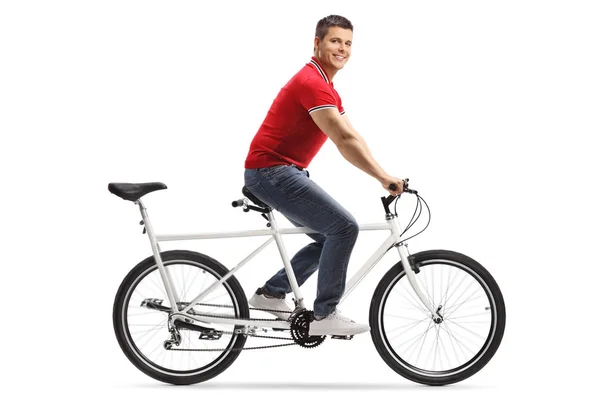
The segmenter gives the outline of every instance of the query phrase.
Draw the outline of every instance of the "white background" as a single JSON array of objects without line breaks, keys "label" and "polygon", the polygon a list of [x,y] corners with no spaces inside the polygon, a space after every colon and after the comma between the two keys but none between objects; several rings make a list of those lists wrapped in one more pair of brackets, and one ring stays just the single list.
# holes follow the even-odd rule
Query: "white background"
[{"label": "white background", "polygon": [[[0,5],[0,79],[2,296],[5,313],[2,319],[3,379],[20,394],[76,394],[90,398],[160,398],[168,396],[264,396],[272,398],[359,394],[460,398],[505,398],[512,395],[555,394],[589,397],[598,369],[597,321],[598,317],[598,146],[594,137],[600,133],[600,12],[594,1],[476,1],[366,2],[305,0],[301,2],[12,1]],[[453,249],[474,257],[491,271],[504,293],[508,314],[505,338],[497,354],[481,372],[462,383],[442,388],[426,388],[399,377],[381,361],[367,334],[348,342],[327,341],[316,350],[289,348],[243,353],[231,367],[211,382],[182,388],[161,384],[143,375],[126,360],[113,335],[111,318],[113,297],[122,279],[136,263],[150,254],[147,238],[141,235],[138,209],[106,191],[110,181],[164,181],[170,188],[144,198],[158,233],[253,229],[265,227],[260,215],[231,208],[230,202],[241,197],[244,161],[251,140],[281,86],[310,59],[316,21],[332,13],[347,16],[355,26],[352,58],[334,80],[348,115],[387,173],[409,178],[433,209],[430,228],[411,243],[411,252],[435,248]],[[384,221],[379,197],[386,194],[376,181],[345,161],[329,141],[309,166],[311,177],[355,215],[359,223]],[[231,268],[263,238],[178,243],[167,246],[204,251]],[[378,280],[396,260],[390,253],[344,306],[344,313],[361,322],[368,320],[368,303]],[[248,295],[282,265],[272,245],[238,275]],[[352,275],[383,240],[383,233],[361,233],[349,266]],[[287,241],[290,256],[309,240],[295,235]],[[314,297],[315,275],[303,288],[309,305]]]}]

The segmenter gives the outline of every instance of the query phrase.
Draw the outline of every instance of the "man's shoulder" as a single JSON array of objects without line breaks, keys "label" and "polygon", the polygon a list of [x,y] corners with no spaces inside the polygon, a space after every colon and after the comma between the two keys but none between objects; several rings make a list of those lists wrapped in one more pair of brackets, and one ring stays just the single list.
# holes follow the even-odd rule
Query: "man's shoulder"
[{"label": "man's shoulder", "polygon": [[328,85],[318,73],[318,72],[313,69],[313,67],[308,64],[295,74],[289,82],[289,85],[299,89],[310,89],[318,87],[327,87]]}]

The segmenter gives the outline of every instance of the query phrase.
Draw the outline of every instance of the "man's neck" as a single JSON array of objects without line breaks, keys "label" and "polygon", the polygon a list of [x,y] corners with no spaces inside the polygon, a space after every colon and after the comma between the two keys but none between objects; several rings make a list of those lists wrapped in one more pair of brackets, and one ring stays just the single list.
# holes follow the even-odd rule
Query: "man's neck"
[{"label": "man's neck", "polygon": [[330,67],[324,64],[322,60],[316,55],[318,54],[314,54],[314,56],[317,60],[319,64],[323,69],[325,71],[330,82],[332,81],[334,77],[338,70],[334,68]]}]

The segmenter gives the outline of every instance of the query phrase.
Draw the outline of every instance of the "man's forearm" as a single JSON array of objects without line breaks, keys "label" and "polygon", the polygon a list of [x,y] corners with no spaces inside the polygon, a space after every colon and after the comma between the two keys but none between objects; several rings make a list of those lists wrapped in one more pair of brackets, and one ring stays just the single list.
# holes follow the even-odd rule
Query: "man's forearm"
[{"label": "man's forearm", "polygon": [[372,156],[368,148],[360,136],[351,136],[342,141],[338,147],[338,149],[343,156],[347,160],[355,166],[380,181],[384,178],[386,174],[385,172]]},{"label": "man's forearm", "polygon": [[357,138],[363,146],[368,155],[372,158],[374,158],[373,157],[363,137],[359,135],[356,131],[353,132],[356,134]]}]

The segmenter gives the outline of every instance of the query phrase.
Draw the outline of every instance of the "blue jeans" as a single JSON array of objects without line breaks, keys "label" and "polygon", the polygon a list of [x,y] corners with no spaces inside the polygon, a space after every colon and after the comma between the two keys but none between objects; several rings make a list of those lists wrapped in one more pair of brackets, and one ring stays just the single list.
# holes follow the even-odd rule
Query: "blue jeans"
[{"label": "blue jeans", "polygon": [[[307,227],[319,233],[306,234],[315,241],[298,251],[290,261],[299,286],[303,283],[318,269],[317,295],[314,304],[314,315],[319,316],[326,316],[333,312],[345,290],[346,274],[349,260],[359,232],[358,224],[353,216],[313,181],[309,178],[306,170],[300,170],[291,165],[278,165],[273,167],[254,169],[246,169],[244,173],[245,185],[249,191],[262,201],[281,213],[296,227]],[[282,298],[292,291],[285,270],[283,268],[267,281],[263,288],[269,294]]]}]

